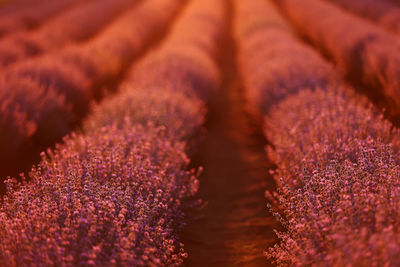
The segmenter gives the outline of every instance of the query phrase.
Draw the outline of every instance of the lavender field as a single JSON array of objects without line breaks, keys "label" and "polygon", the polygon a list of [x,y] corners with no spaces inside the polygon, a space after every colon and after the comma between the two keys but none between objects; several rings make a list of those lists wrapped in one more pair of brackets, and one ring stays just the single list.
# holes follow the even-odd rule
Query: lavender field
[{"label": "lavender field", "polygon": [[140,0],[10,0],[0,3],[0,266],[375,266],[400,266],[400,3],[396,0]]}]

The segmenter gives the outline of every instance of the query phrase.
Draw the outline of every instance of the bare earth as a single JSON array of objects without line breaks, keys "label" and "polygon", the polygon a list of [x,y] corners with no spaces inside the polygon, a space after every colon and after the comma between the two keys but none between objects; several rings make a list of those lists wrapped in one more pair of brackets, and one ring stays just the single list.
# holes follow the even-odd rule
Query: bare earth
[{"label": "bare earth", "polygon": [[222,60],[222,68],[224,75],[224,80],[222,88],[209,107],[209,119],[206,126],[207,133],[194,160],[195,164],[204,166],[205,170],[200,179],[200,190],[198,196],[207,202],[206,206],[191,216],[196,218],[186,228],[183,234],[183,242],[190,258],[186,261],[186,266],[271,266],[263,252],[277,241],[273,229],[279,226],[267,209],[264,195],[265,189],[274,189],[275,185],[272,179],[268,174],[268,164],[264,149],[266,142],[263,136],[261,123],[252,118],[246,111],[243,90],[240,85],[235,64],[233,41],[228,38]]}]

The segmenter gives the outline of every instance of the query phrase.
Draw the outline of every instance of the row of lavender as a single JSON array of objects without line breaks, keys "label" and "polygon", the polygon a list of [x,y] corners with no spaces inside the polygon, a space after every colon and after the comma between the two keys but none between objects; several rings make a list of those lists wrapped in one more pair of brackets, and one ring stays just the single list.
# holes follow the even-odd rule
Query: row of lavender
[{"label": "row of lavender", "polygon": [[[50,0],[18,0],[7,4],[6,4],[0,8],[0,38],[14,32],[19,31],[29,30],[40,25],[48,19],[61,13],[74,6],[78,5],[83,1],[77,0],[54,1]],[[86,0],[83,2],[90,1],[94,1],[92,0]]]},{"label": "row of lavender", "polygon": [[0,209],[0,264],[8,266],[34,265],[77,266],[139,266],[180,265],[187,256],[178,237],[179,230],[184,224],[183,206],[194,205],[195,201],[188,201],[198,189],[197,171],[188,171],[187,142],[198,134],[205,116],[204,102],[219,85],[219,74],[216,64],[219,40],[225,30],[226,18],[226,4],[224,0],[194,0],[189,4],[169,35],[159,48],[151,53],[135,66],[118,93],[96,106],[83,125],[83,131],[67,137],[62,145],[44,155],[40,164],[34,167],[29,176],[31,182],[18,186],[14,180],[8,180],[9,191]]},{"label": "row of lavender", "polygon": [[400,6],[388,0],[379,1],[369,0],[355,0],[351,1],[339,0],[328,0],[342,7],[371,20],[375,22],[379,25],[386,29],[395,33],[400,34]]},{"label": "row of lavender", "polygon": [[19,32],[12,34],[0,40],[0,67],[1,69],[14,63],[39,54],[47,53],[52,50],[61,48],[66,45],[79,41],[82,41],[89,38],[102,29],[105,25],[111,21],[125,10],[129,9],[132,4],[139,1],[129,0],[119,0],[113,1],[97,0],[95,1],[88,1],[68,10],[56,17],[47,21],[37,29],[29,32]]},{"label": "row of lavender", "polygon": [[399,92],[400,84],[400,39],[396,36],[373,24],[342,9],[327,1],[319,0],[284,0],[276,2],[299,32],[335,61],[343,73],[371,88],[377,93],[386,96],[387,104],[392,112],[397,116],[400,105],[400,96]]},{"label": "row of lavender", "polygon": [[[141,1],[123,16],[115,21],[98,35],[81,45],[71,45],[63,50],[26,60],[12,66],[3,71],[0,83],[0,127],[2,131],[0,135],[0,158],[10,170],[18,169],[25,160],[29,154],[37,154],[37,150],[46,148],[70,131],[88,110],[90,101],[100,94],[104,84],[116,80],[140,53],[165,31],[171,21],[184,2],[177,0],[167,1],[159,0]],[[9,170],[1,170],[7,174]]]},{"label": "row of lavender", "polygon": [[[364,98],[357,95],[340,78],[330,65],[310,48],[296,40],[288,25],[281,17],[272,4],[264,0],[240,1],[236,0],[237,14],[235,28],[239,50],[240,68],[245,84],[250,104],[256,105],[265,118],[265,134],[272,145],[267,150],[270,159],[278,166],[273,174],[280,188],[277,193],[268,192],[267,198],[276,204],[275,214],[285,228],[285,232],[277,232],[280,242],[266,254],[280,266],[398,266],[400,262],[400,184],[400,133]],[[287,6],[294,10],[298,5],[291,6],[288,2]]]}]

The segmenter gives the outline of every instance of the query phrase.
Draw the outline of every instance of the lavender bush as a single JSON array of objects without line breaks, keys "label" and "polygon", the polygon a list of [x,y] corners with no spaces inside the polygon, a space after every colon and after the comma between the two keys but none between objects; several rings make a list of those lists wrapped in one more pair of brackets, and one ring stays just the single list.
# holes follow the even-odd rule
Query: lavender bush
[{"label": "lavender bush", "polygon": [[[391,129],[391,124],[383,119],[381,114],[369,106],[364,105],[345,94],[337,93],[332,87],[333,91],[305,91],[288,98],[277,107],[268,120],[272,128],[266,127],[266,131],[277,150],[270,150],[270,156],[279,165],[274,177],[280,180],[282,187],[277,197],[284,217],[282,221],[287,231],[282,233],[277,233],[282,242],[270,250],[268,255],[276,260],[279,265],[294,265],[301,266],[315,264],[322,266],[397,266],[400,262],[398,257],[400,236],[398,207],[400,188],[399,177],[399,131]],[[275,126],[284,118],[289,120],[277,134]],[[292,118],[297,122],[290,124]],[[295,109],[297,114],[293,117]]]},{"label": "lavender bush", "polygon": [[0,41],[0,69],[20,60],[56,49],[58,49],[73,42],[82,41],[92,36],[102,29],[105,25],[111,21],[134,2],[133,0],[126,0],[110,1],[103,0],[91,2],[83,3],[50,20],[39,28],[37,30],[10,35]]},{"label": "lavender bush", "polygon": [[214,93],[220,83],[217,66],[214,59],[197,51],[193,51],[193,49],[182,48],[179,50],[164,50],[140,62],[131,74],[131,79],[136,82],[141,84],[146,87],[158,87],[164,83],[177,84],[181,84],[182,86],[181,90],[186,88],[188,94],[193,94],[193,92],[205,100]]},{"label": "lavender bush", "polygon": [[[7,150],[8,146],[0,147],[2,154],[14,154],[18,158],[23,158],[24,154],[17,154],[24,149],[22,144],[31,143],[35,146],[47,146],[52,145],[52,141],[59,139],[67,132],[71,130],[73,125],[80,121],[89,109],[89,103],[97,93],[93,89],[101,87],[97,85],[118,77],[126,66],[130,64],[134,57],[144,50],[146,45],[150,43],[154,37],[164,31],[181,5],[179,0],[173,1],[154,0],[145,1],[106,28],[100,35],[81,46],[75,46],[62,51],[23,61],[9,67],[3,74],[5,81],[1,83],[0,91],[5,95],[19,95],[8,107],[8,114],[19,114],[28,120],[34,127],[28,126],[29,133],[20,134],[21,138],[28,138],[17,143],[22,145],[13,150]],[[53,98],[64,98],[65,104],[60,106],[61,110],[66,105],[71,108],[68,116],[56,116],[59,112],[59,107],[55,104],[45,105],[39,105],[36,97],[26,93],[27,89],[15,84],[15,80],[30,80],[29,88],[38,88],[38,95],[49,95]],[[37,116],[32,120],[32,114],[44,114],[53,115],[43,120],[44,116]],[[68,126],[67,130],[58,131],[60,124]],[[50,136],[52,138],[32,139],[33,136]],[[14,128],[14,124],[3,128],[5,130]],[[0,119],[0,121],[9,122],[9,118]],[[17,92],[7,92],[10,90],[17,90]],[[3,133],[4,136],[9,136],[9,133]],[[5,112],[1,116],[8,116]],[[48,102],[47,98],[42,102]],[[46,109],[42,113],[41,109]]]},{"label": "lavender bush", "polygon": [[[320,0],[309,0],[305,1],[291,0],[276,1],[277,2],[300,32],[331,57],[337,63],[344,73],[376,89],[377,93],[383,94],[387,97],[388,101],[396,107],[400,106],[400,101],[398,90],[400,83],[399,78],[400,46],[400,42],[397,37],[376,26],[341,9],[330,3]],[[396,110],[390,110],[396,113]]]},{"label": "lavender bush", "polygon": [[[382,113],[373,108],[371,104],[365,99],[354,95],[349,88],[342,87],[336,88],[330,87],[326,92],[317,91],[313,93],[309,90],[303,90],[294,97],[301,98],[301,102],[287,100],[273,108],[265,120],[265,133],[269,140],[273,140],[276,149],[269,149],[270,158],[275,162],[286,165],[282,170],[287,171],[292,170],[292,176],[300,171],[310,175],[315,167],[320,166],[335,158],[341,162],[347,159],[356,159],[355,154],[359,153],[355,140],[364,140],[371,138],[387,145],[391,144],[395,152],[399,152],[400,142],[398,130],[394,129],[391,123],[383,119]],[[304,185],[304,177],[297,175],[297,178],[283,181],[295,188]],[[301,136],[302,144],[293,141]],[[299,117],[299,111],[303,111],[301,121]],[[309,158],[314,158],[314,160],[305,160]],[[286,118],[283,121],[277,118]]]},{"label": "lavender bush", "polygon": [[400,8],[395,4],[388,1],[359,0],[350,1],[338,0],[328,0],[330,1],[341,6],[341,7],[371,20],[375,22],[379,25],[395,33],[400,33]]},{"label": "lavender bush", "polygon": [[[247,88],[246,93],[247,98],[251,106],[266,114],[273,105],[290,95],[297,92],[305,88],[314,88],[318,87],[322,88],[338,79],[338,76],[330,65],[325,62],[309,47],[296,41],[287,23],[282,19],[277,11],[272,5],[266,1],[251,1],[248,3],[236,1],[237,11],[236,15],[235,34],[239,50],[238,58],[240,71]],[[263,15],[268,13],[268,17]]]},{"label": "lavender bush", "polygon": [[[4,118],[8,118],[6,114],[18,114],[17,117],[24,118],[22,121],[17,119],[13,120],[9,117],[6,127],[14,127],[11,125],[24,125],[21,134],[25,135],[21,140],[20,145],[14,146],[12,155],[18,155],[20,148],[26,145],[28,140],[34,139],[41,144],[45,144],[56,141],[59,137],[68,133],[74,121],[72,107],[67,104],[64,97],[55,93],[51,85],[41,86],[36,82],[28,78],[20,78],[16,79],[0,80],[0,87],[8,89],[0,92],[0,101],[3,105]],[[1,152],[5,157],[10,150],[5,149]],[[3,128],[2,135],[8,135],[6,128]],[[17,137],[8,140],[19,140]],[[16,113],[11,113],[12,109]],[[63,120],[59,120],[60,116]]]},{"label": "lavender bush", "polygon": [[10,65],[25,58],[39,54],[45,52],[46,48],[45,40],[37,38],[32,38],[26,35],[28,34],[24,32],[22,33],[17,33],[7,38],[0,40],[0,69],[4,71],[5,68]]},{"label": "lavender bush", "polygon": [[[307,65],[316,70],[329,70],[330,66],[314,52],[289,36],[289,31],[285,28],[276,26],[283,24],[280,20],[256,31],[252,25],[255,19],[244,19],[250,12],[245,13],[246,8],[240,9],[248,2],[237,1],[237,12],[236,29],[252,28],[251,34],[238,30],[236,34],[240,49],[241,69],[250,103],[259,103],[261,111],[265,117],[265,134],[271,143],[267,149],[269,157],[278,167],[272,172],[279,187],[278,192],[266,192],[267,199],[275,205],[270,207],[286,229],[282,232],[277,232],[280,243],[266,253],[277,265],[285,266],[397,266],[399,262],[399,216],[398,212],[399,178],[399,163],[400,133],[364,98],[356,95],[351,88],[340,82],[339,75],[331,71],[316,71],[310,74]],[[278,12],[271,6],[263,3],[265,12],[260,4],[256,4],[260,14]],[[265,91],[270,95],[263,102],[252,96],[252,91],[259,95]],[[271,54],[278,55],[283,64],[269,59]],[[253,48],[253,38],[259,40],[259,50]],[[258,72],[253,70],[260,69],[258,62],[264,62],[265,67]],[[298,70],[297,76],[291,76],[291,68]],[[296,56],[307,58],[307,61],[297,60]],[[320,80],[322,85],[314,84],[315,80]],[[273,99],[277,91],[281,97]],[[262,50],[273,51],[268,54]]]},{"label": "lavender bush", "polygon": [[10,88],[7,85],[7,81],[22,79],[28,79],[36,83],[38,87],[50,88],[56,94],[65,97],[66,102],[74,106],[75,116],[78,117],[83,115],[86,111],[90,98],[90,85],[91,81],[82,73],[77,69],[72,66],[66,65],[61,62],[56,60],[51,55],[31,60],[27,60],[13,66],[4,73],[4,77],[6,77],[6,84],[0,90],[6,91]]},{"label": "lavender bush", "polygon": [[[12,178],[7,181],[9,190],[0,208],[0,265],[16,266],[20,265],[101,266],[174,266],[182,264],[187,255],[179,239],[179,231],[185,224],[183,208],[196,204],[192,197],[198,188],[197,171],[191,170],[187,171],[189,162],[186,151],[192,149],[184,143],[200,129],[205,115],[204,105],[194,89],[186,79],[186,72],[194,71],[190,64],[182,64],[182,78],[177,72],[164,83],[160,83],[164,74],[160,71],[159,84],[153,83],[151,87],[144,87],[144,79],[157,76],[155,72],[148,76],[143,73],[127,80],[117,95],[108,99],[95,107],[92,114],[84,121],[83,133],[76,133],[64,139],[64,144],[58,145],[54,151],[48,150],[47,155],[43,152],[41,163],[34,167],[26,179],[32,181],[19,184]],[[189,5],[181,19],[176,22],[176,31],[181,31],[179,25],[183,25],[203,10],[199,8],[205,0],[197,0]],[[159,49],[148,55],[149,60],[163,53],[163,47],[168,46],[168,40]],[[217,18],[224,17],[225,8],[221,8],[220,12],[214,13]],[[206,59],[217,60],[212,54],[203,53]],[[189,43],[182,51],[183,55],[192,49]],[[222,0],[217,4],[226,8]],[[205,32],[200,38],[209,35]]]},{"label": "lavender bush", "polygon": [[140,2],[134,9],[123,16],[107,27],[100,35],[81,46],[70,47],[63,51],[59,56],[59,60],[64,63],[70,64],[79,69],[98,84],[116,78],[127,69],[135,58],[156,38],[163,34],[171,23],[175,15],[182,6],[182,1],[178,0],[168,1],[156,0]]},{"label": "lavender bush", "polygon": [[47,1],[42,0],[40,1],[18,1],[19,3],[12,4],[8,4],[8,7],[4,7],[0,12],[0,38],[16,31],[20,31],[27,30],[37,27],[53,16],[76,5],[82,1],[76,0],[57,1],[45,0]]},{"label": "lavender bush", "polygon": [[19,266],[23,265],[38,266],[48,265],[67,266],[89,266],[174,265],[180,263],[185,254],[181,250],[182,246],[177,242],[172,230],[183,226],[181,209],[182,201],[193,194],[197,188],[197,181],[193,173],[184,171],[189,161],[184,152],[184,144],[168,140],[161,129],[150,124],[145,126],[133,126],[128,119],[123,127],[105,126],[92,135],[73,135],[47,157],[44,156],[41,163],[30,172],[32,182],[24,184],[16,189],[13,180],[8,180],[9,191],[0,209],[0,264],[7,266]]},{"label": "lavender bush", "polygon": [[[182,14],[187,23],[183,24],[175,25],[176,30],[169,35],[164,49],[178,51],[182,48],[186,50],[193,49],[193,52],[201,52],[205,55],[213,57],[216,57],[219,51],[218,46],[219,42],[223,39],[223,35],[219,34],[226,28],[227,11],[226,4],[222,1],[216,1],[212,2],[209,0],[201,1],[196,1],[190,8],[197,14],[188,15]],[[192,28],[196,28],[198,32],[193,31]],[[205,32],[208,34],[199,34],[199,32]]]},{"label": "lavender bush", "polygon": [[[99,127],[114,124],[121,128],[124,125],[127,119],[134,122],[144,124],[150,120],[157,126],[165,127],[167,134],[179,140],[188,140],[199,133],[201,125],[204,123],[206,111],[204,103],[197,98],[193,93],[188,96],[187,92],[194,89],[177,82],[169,84],[167,83],[151,86],[132,86],[128,84],[122,86],[118,95],[114,97],[106,99],[99,105],[95,106],[93,113],[89,118],[84,126],[87,131],[96,131]],[[150,110],[149,111],[149,107],[154,107]]]},{"label": "lavender bush", "polygon": [[[182,84],[180,90],[189,89],[188,94],[196,94],[206,101],[215,91],[219,87],[220,81],[218,67],[216,63],[220,49],[220,43],[223,37],[222,33],[226,30],[227,10],[226,4],[222,1],[216,1],[210,3],[211,0],[205,1],[195,1],[182,16],[182,20],[186,20],[185,24],[176,24],[173,32],[169,34],[163,46],[157,51],[137,64],[134,68],[130,75],[132,81],[139,83],[145,86],[158,87],[166,83],[175,84]],[[203,32],[208,34],[196,34],[199,32]],[[197,33],[191,29],[198,29]]]}]

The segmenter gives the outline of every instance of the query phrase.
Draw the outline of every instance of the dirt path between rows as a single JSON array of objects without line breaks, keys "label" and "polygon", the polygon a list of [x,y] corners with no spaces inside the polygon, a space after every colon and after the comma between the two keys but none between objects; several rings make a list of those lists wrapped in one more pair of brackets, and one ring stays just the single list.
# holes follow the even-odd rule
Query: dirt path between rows
[{"label": "dirt path between rows", "polygon": [[207,202],[206,206],[192,215],[199,217],[194,221],[189,223],[183,234],[183,241],[190,258],[186,261],[186,266],[271,266],[263,252],[277,241],[272,230],[277,227],[277,223],[267,209],[264,194],[264,190],[276,188],[273,180],[268,174],[268,164],[264,149],[266,142],[263,136],[261,124],[246,113],[243,91],[239,82],[235,62],[235,50],[233,46],[233,40],[229,37],[224,48],[224,53],[221,66],[224,77],[222,88],[209,106],[209,116],[207,124],[207,135],[200,146],[200,150],[194,159],[195,164],[203,165],[205,170],[200,179],[200,190],[198,196]]}]

